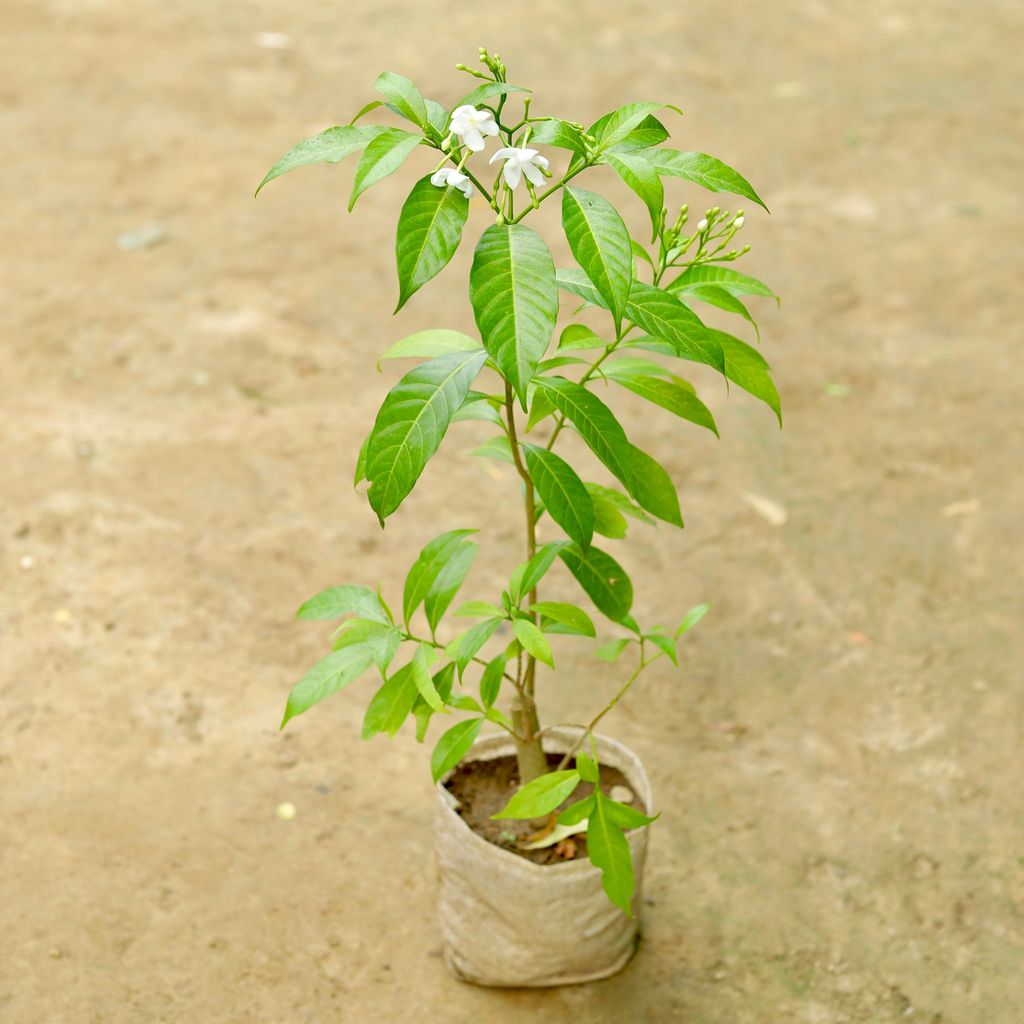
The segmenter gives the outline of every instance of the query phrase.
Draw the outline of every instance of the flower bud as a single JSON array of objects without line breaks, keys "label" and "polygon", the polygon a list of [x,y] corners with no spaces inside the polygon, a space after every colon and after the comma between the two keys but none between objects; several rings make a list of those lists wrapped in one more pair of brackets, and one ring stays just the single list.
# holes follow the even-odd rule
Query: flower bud
[{"label": "flower bud", "polygon": [[741,214],[734,219],[733,226],[737,230],[742,228],[744,223],[744,216]]},{"label": "flower bud", "polygon": [[698,222],[697,228],[699,232],[704,232],[708,230],[709,224],[708,220],[705,218]]}]

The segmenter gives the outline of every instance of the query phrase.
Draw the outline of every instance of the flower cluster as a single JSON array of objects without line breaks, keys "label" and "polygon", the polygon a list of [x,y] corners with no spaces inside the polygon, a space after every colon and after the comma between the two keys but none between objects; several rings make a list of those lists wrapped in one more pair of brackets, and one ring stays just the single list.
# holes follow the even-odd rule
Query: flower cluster
[{"label": "flower cluster", "polygon": [[[450,131],[468,151],[467,155],[483,151],[486,144],[485,138],[498,135],[499,127],[492,111],[486,108],[478,109],[471,105],[462,105],[453,111],[450,123]],[[524,176],[533,187],[542,184],[549,170],[549,161],[534,149],[519,147],[505,147],[494,153],[489,163],[503,159],[502,176],[509,190],[517,188]],[[471,178],[462,172],[465,162],[465,158],[456,169],[443,167],[435,171],[430,180],[436,187],[456,187],[469,199],[475,193]]]}]

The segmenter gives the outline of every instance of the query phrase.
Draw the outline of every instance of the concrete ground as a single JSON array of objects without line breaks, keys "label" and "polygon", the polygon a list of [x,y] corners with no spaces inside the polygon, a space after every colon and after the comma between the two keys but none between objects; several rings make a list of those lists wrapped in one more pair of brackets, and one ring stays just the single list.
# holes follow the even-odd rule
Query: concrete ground
[{"label": "concrete ground", "polygon": [[[490,5],[74,0],[6,0],[0,54],[3,214],[0,406],[0,1019],[7,1024],[193,1024],[564,1021],[711,1024],[1015,1024],[1024,998],[1021,598],[1021,151],[1024,9],[1016,2],[615,3]],[[785,400],[785,431],[755,401],[704,382],[723,434],[721,443],[624,403],[632,439],[664,460],[680,485],[687,530],[638,530],[622,557],[638,582],[637,614],[651,620],[707,599],[715,607],[688,644],[682,671],[661,664],[606,725],[645,757],[663,815],[652,837],[642,951],[617,978],[552,992],[487,992],[451,981],[438,958],[427,753],[410,740],[357,739],[368,682],[276,732],[287,688],[324,649],[327,629],[292,620],[297,603],[331,582],[382,583],[393,596],[417,548],[443,528],[480,525],[486,544],[466,596],[488,596],[519,555],[513,480],[463,453],[484,435],[462,425],[384,533],[349,483],[358,444],[396,370],[373,368],[388,343],[425,325],[472,326],[463,288],[470,247],[393,321],[392,225],[410,174],[377,187],[344,215],[352,166],[310,169],[251,196],[264,171],[296,138],[351,117],[385,67],[414,76],[428,95],[454,100],[463,84],[451,67],[483,44],[500,51],[541,107],[585,122],[631,98],[679,102],[687,116],[669,119],[679,146],[712,152],[745,171],[773,210],[748,213],[749,267],[785,297],[760,309],[764,345]],[[549,722],[589,714],[617,684],[616,671],[569,642],[541,694]],[[704,195],[677,184],[672,198],[707,205]],[[644,211],[616,190],[638,228]],[[557,239],[557,210],[537,219]]]}]

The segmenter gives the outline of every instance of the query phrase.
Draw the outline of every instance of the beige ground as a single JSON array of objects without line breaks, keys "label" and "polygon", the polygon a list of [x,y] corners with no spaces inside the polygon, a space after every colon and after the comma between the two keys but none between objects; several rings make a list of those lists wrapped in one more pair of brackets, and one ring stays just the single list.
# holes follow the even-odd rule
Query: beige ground
[{"label": "beige ground", "polygon": [[[6,1024],[149,1024],[577,1022],[1016,1024],[1024,1001],[1024,872],[1021,643],[1021,154],[1024,11],[1018,1],[692,4],[388,4],[5,0],[0,58],[3,220],[0,529],[0,1019]],[[661,668],[608,726],[645,756],[664,815],[653,839],[643,951],[622,975],[605,983],[549,993],[501,993],[462,987],[444,975],[435,932],[426,753],[410,741],[357,740],[365,687],[276,732],[286,688],[324,648],[325,630],[291,620],[296,604],[324,584],[382,579],[393,595],[409,558],[435,531],[481,524],[489,547],[470,588],[483,597],[518,556],[515,508],[492,511],[515,487],[461,454],[480,435],[463,426],[384,535],[348,483],[357,444],[392,376],[373,373],[374,356],[396,337],[432,323],[468,328],[465,255],[394,322],[390,245],[401,182],[369,193],[351,220],[342,211],[352,165],[282,179],[253,203],[253,184],[295,138],[354,112],[384,67],[414,74],[428,94],[451,100],[460,84],[449,67],[483,43],[499,48],[545,108],[587,120],[628,98],[676,100],[687,109],[679,144],[716,153],[748,172],[774,211],[749,217],[750,265],[785,296],[782,313],[762,308],[765,342],[787,404],[784,433],[754,401],[712,390],[722,443],[626,408],[634,439],[666,461],[681,484],[688,530],[641,532],[625,559],[641,583],[637,611],[653,618],[707,599],[716,607],[691,642],[684,673]],[[615,685],[614,673],[567,643],[559,677],[545,682],[550,717],[585,714]],[[167,239],[153,248],[122,252],[117,239],[156,221]],[[774,527],[743,495],[778,502],[789,519]],[[291,49],[272,52],[254,42],[265,29],[289,34]],[[274,817],[279,801],[296,804],[293,822]]]}]

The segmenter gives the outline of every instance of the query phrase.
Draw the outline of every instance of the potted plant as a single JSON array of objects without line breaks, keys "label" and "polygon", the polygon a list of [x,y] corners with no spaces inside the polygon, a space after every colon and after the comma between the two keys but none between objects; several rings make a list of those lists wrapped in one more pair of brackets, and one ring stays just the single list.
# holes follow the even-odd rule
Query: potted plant
[{"label": "potted plant", "polygon": [[[635,945],[640,877],[653,810],[649,782],[636,755],[594,730],[654,660],[677,660],[677,643],[707,608],[692,608],[675,625],[640,625],[631,614],[633,587],[625,568],[594,537],[623,539],[630,520],[683,527],[676,490],[665,468],[630,441],[608,403],[625,391],[718,436],[712,414],[677,370],[681,361],[707,365],[781,414],[766,361],[751,345],[703,323],[692,306],[702,302],[753,321],[742,298],[773,295],[764,284],[730,266],[750,247],[732,247],[745,215],[711,207],[694,222],[684,205],[674,217],[665,209],[663,178],[679,178],[764,205],[743,176],[712,156],[667,148],[660,103],[630,102],[589,126],[532,112],[530,90],[508,83],[502,59],[481,49],[483,71],[457,66],[481,82],[448,109],[425,97],[409,79],[386,71],[375,84],[383,99],[366,104],[352,121],[300,142],[276,163],[259,186],[305,163],[336,162],[359,152],[349,210],[364,191],[399,169],[412,154],[432,153],[433,166],[415,182],[397,217],[398,310],[450,262],[475,205],[491,219],[476,243],[468,287],[478,338],[442,327],[422,330],[393,344],[382,357],[422,359],[388,392],[359,454],[356,474],[382,526],[406,499],[451,426],[466,419],[489,423],[494,433],[478,453],[512,464],[519,485],[525,557],[491,601],[471,600],[450,611],[478,550],[473,528],[453,528],[429,540],[411,567],[395,611],[379,591],[348,583],[326,589],[301,606],[300,619],[343,620],[332,636],[332,651],[290,691],[282,725],[369,672],[382,680],[366,708],[362,736],[395,735],[409,719],[421,744],[437,719],[442,725],[429,762],[438,793],[437,840],[442,886],[442,925],[446,963],[461,978],[490,985],[552,985],[606,976],[626,963]],[[540,714],[541,666],[553,669],[560,635],[596,638],[595,622],[578,604],[540,597],[557,565],[568,572],[599,612],[622,632],[596,652],[610,663],[629,653],[633,660],[612,699],[577,727],[544,727]],[[598,165],[608,167],[638,196],[651,216],[650,242],[641,245],[608,199],[581,186],[583,173]],[[525,222],[543,203],[560,202],[564,235],[577,267],[557,270],[545,240]],[[594,483],[558,453],[558,440],[574,430],[605,469]],[[553,347],[562,291],[573,305],[603,316],[600,330],[568,318]],[[359,123],[371,111],[397,115],[403,126]],[[536,529],[545,516],[563,538],[540,544]],[[498,733],[480,738],[486,722]]]}]

